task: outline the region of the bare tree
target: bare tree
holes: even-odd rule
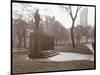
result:
[[[45,25],[44,30],[45,28],[44,32],[55,37],[55,41],[57,46],[58,44],[57,45],[58,41],[60,46],[64,40],[64,43],[66,40],[69,40],[69,34],[66,28],[64,27],[63,26],[57,19],[56,21],[54,16],[52,17],[48,16],[44,17],[46,18],[45,23],[46,27]]]
[[[18,42],[19,41],[17,45],[18,49],[19,48],[21,47],[22,39],[24,39],[24,48],[26,46],[25,41],[26,36],[25,38],[26,32],[26,23],[23,19],[22,21],[23,14],[27,6],[28,5],[22,3],[20,4],[22,8],[21,8],[20,12],[21,13],[15,12],[19,10],[16,9],[12,11],[14,12],[13,15],[16,16],[17,19],[15,21],[15,23],[14,23],[17,28],[16,29],[16,34],[18,38]]]
[[[84,27],[81,25],[79,25],[75,27],[75,35],[77,46],[80,46],[82,37],[84,36],[82,35],[86,32],[84,32]]]
[[[95,41],[93,40],[94,38],[94,28],[90,25],[87,26],[79,25],[75,27],[75,35],[77,46],[79,46],[83,43],[85,42],[89,42],[89,39],[91,41]],[[83,39],[81,38],[86,37]]]
[[[79,11],[81,7],[79,6],[77,6],[77,8],[75,12],[75,15],[73,15],[72,10],[72,6],[64,7],[66,6],[60,6],[62,7],[67,11],[71,18],[72,22],[72,26],[70,32],[71,30],[71,34],[72,44],[73,48],[75,48],[75,44],[74,35],[74,29],[75,21],[77,17]]]

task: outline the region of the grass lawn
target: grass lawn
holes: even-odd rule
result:
[[[87,69],[94,69],[95,68],[94,65],[94,61],[83,60],[71,61],[57,62],[46,62],[40,61],[28,60],[25,58],[26,52],[25,54],[23,53],[18,53],[20,54],[16,53],[13,53],[13,54],[12,58],[13,56],[12,62],[13,60],[12,64],[13,62],[12,66],[12,70],[14,70],[11,72],[16,73],[21,73],[34,72],[38,72],[51,71],[55,71],[68,70],[72,70]],[[86,46],[82,47],[84,46],[76,48],[72,48],[67,46],[63,46],[63,47],[56,48],[60,51],[67,52],[81,53],[84,54],[92,54],[91,50],[89,50]]]
[[[81,69],[93,69],[94,67],[94,62],[92,61],[87,61],[83,60],[79,61],[80,60],[76,61],[72,61],[58,62],[49,62],[37,61],[24,59],[24,55],[20,55],[13,57],[13,63],[12,70],[13,68],[13,73],[22,73],[33,72],[37,72],[52,71],[67,70],[72,70],[76,69],[74,70]]]
[[[72,52],[77,53],[88,54],[92,54],[92,52],[88,47],[84,46],[78,46],[80,47],[72,48],[71,46],[65,45],[56,49],[58,49],[58,50],[62,52],[62,51],[65,52]]]

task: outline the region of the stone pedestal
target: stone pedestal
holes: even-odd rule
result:
[[[54,50],[54,37],[53,36],[49,36],[42,33],[36,33],[36,32],[35,33],[33,32],[30,34],[30,53],[29,53],[29,58],[32,58],[33,59],[33,58],[40,58],[43,57],[42,55],[43,55],[43,53],[46,53],[49,52],[49,51],[52,52],[51,54],[53,55],[52,53],[53,53]],[[50,55],[48,55],[49,57]],[[50,54],[50,53],[47,53]],[[56,53],[55,54],[56,54]],[[44,54],[45,55],[45,54]],[[44,57],[45,57],[45,56]]]

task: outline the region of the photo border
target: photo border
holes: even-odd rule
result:
[[[68,70],[64,70],[50,71],[37,72],[33,72],[19,73],[15,73],[14,75],[19,74],[30,74],[35,73],[33,74],[38,73],[44,73],[57,72],[62,72],[73,71],[77,71],[90,70],[96,70],[96,5],[92,5],[78,4],[73,4],[65,3],[61,3],[47,2],[33,1],[26,1],[22,0],[24,1],[20,0],[22,1],[16,0],[11,0],[11,7],[10,5],[11,12],[10,10],[11,14],[11,18],[10,16],[11,24],[11,70],[10,68],[11,72],[11,75],[13,75],[13,73],[12,74],[13,70],[13,67],[12,69],[13,65],[13,56],[12,49],[13,51],[12,46],[13,46],[12,37],[12,23],[13,25],[12,20],[12,12],[13,14],[12,9],[13,8],[12,3],[29,3],[34,4],[32,3],[37,4],[42,4],[55,5],[68,5],[77,6],[81,6],[94,7],[95,9],[95,15],[94,20],[95,18],[94,22],[95,20],[94,24],[95,22],[95,28],[93,29],[95,29],[94,33],[95,31],[94,36],[94,42],[95,40],[94,45],[95,43],[94,50],[95,48],[94,53],[94,68],[91,68],[87,69],[89,68],[85,69],[76,69]]]

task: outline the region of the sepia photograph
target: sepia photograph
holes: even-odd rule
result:
[[[86,70],[91,70],[96,69],[96,6],[94,5],[88,5],[74,4],[54,3],[45,2],[21,1],[14,1],[12,0],[11,3],[11,62],[12,60],[11,65],[12,74],[22,74],[35,73],[50,72],[67,71]]]

